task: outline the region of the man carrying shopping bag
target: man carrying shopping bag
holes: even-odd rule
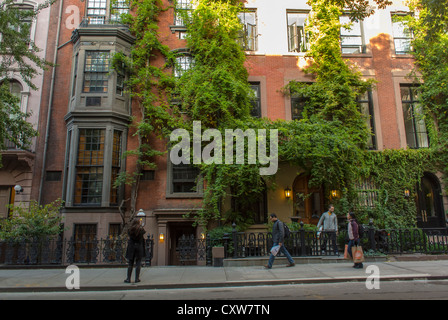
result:
[[[274,250],[271,250],[270,257],[268,263],[264,268],[271,269],[274,262],[276,256],[278,252],[282,252],[286,257],[290,263],[286,267],[291,267],[295,265],[295,263],[291,256],[283,244],[284,242],[284,228],[283,223],[277,217],[275,213],[271,213],[269,219],[274,222],[272,230],[272,234],[273,246]],[[279,249],[274,247],[279,246]]]

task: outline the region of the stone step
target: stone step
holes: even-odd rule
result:
[[[269,258],[268,256],[264,257],[258,257],[238,258],[234,259],[232,258],[228,258],[223,260],[223,267],[243,267],[262,266],[267,265]],[[327,256],[305,257],[293,257],[296,264],[309,264],[332,263],[351,263],[353,260],[347,260],[342,256]],[[365,257],[365,262],[382,262],[387,261],[387,256],[375,256],[371,257]],[[276,258],[274,264],[277,265],[288,264],[287,258],[283,256]]]

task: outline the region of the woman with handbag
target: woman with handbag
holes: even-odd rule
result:
[[[349,241],[347,250],[351,257],[353,258],[352,248],[355,246],[357,247],[360,245],[359,230],[358,224],[356,220],[355,215],[352,211],[347,214],[347,220],[349,221],[348,226],[348,231]],[[355,262],[353,266],[353,268],[360,269],[364,268],[362,262]]]
[[[145,257],[145,241],[143,236],[146,232],[143,228],[139,219],[134,219],[128,231],[129,240],[128,241],[128,245],[126,253],[126,258],[128,261],[127,279],[123,281],[126,283],[130,283],[134,264],[134,261],[136,266],[135,283],[141,282],[140,281],[141,260]]]

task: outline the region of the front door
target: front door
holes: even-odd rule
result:
[[[425,173],[421,181],[420,185],[417,186],[417,226],[420,228],[438,228],[445,227],[444,214],[441,192],[441,187],[438,178],[432,174]]]
[[[297,217],[305,223],[317,224],[320,216],[324,211],[324,200],[322,188],[312,188],[308,186],[309,181],[309,177],[305,175],[300,175],[294,180],[293,189],[293,195],[294,209],[293,216]]]
[[[191,222],[173,222],[169,224],[169,265],[187,265],[196,264],[196,260],[190,259],[186,259],[183,253],[189,248],[185,248],[185,246],[192,246],[192,241],[187,242],[186,239],[196,239],[196,231]]]

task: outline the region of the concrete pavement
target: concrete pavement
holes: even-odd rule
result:
[[[418,258],[420,259],[402,259],[407,261],[398,261],[392,258],[386,261],[369,261],[364,263],[364,269],[352,269],[352,262],[342,261],[335,263],[315,263],[297,264],[293,267],[286,268],[282,260],[276,261],[272,269],[265,269],[260,266],[230,267],[210,267],[190,266],[180,267],[174,266],[141,268],[141,282],[135,285],[133,276],[131,284],[123,283],[127,268],[89,268],[80,266],[79,270],[80,290],[89,291],[118,290],[184,288],[218,287],[269,285],[283,284],[328,283],[354,281],[365,281],[374,271],[378,272],[381,281],[405,280],[433,280],[448,279],[448,260],[442,259],[435,260]],[[53,269],[0,269],[0,292],[18,292],[69,291],[66,286],[67,279],[75,274],[66,273],[66,268],[57,268]],[[377,268],[367,268],[373,265]]]

